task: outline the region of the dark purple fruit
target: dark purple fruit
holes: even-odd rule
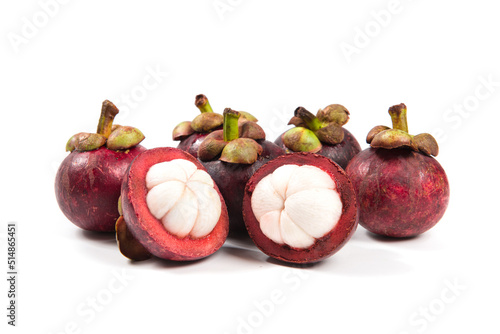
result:
[[[97,133],[79,133],[70,138],[65,149],[71,152],[61,164],[56,174],[55,185],[56,198],[60,208],[67,218],[76,225],[85,230],[103,232],[115,232],[115,223],[119,216],[117,205],[123,178],[128,167],[134,158],[140,153],[146,149],[138,144],[143,140],[144,136],[138,129],[126,126],[112,125],[113,120],[118,111],[115,105],[106,100],[103,104],[100,121],[98,126]]]
[[[438,144],[430,134],[421,134],[414,136],[408,134],[408,128],[406,118],[406,107],[403,103],[390,108],[389,112],[393,121],[393,128],[382,126],[374,127],[367,136],[367,142],[372,146],[363,151],[350,161],[346,171],[354,185],[360,205],[360,224],[373,233],[391,237],[411,237],[422,233],[435,226],[445,213],[449,200],[450,191],[447,177],[444,170],[437,160],[431,156],[438,155]]]

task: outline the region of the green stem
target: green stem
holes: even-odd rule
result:
[[[405,104],[402,103],[398,105],[395,105],[389,108],[389,113],[391,117],[392,121],[393,129],[401,130],[408,133],[407,114],[407,109]]]
[[[213,112],[213,110],[206,96],[202,94],[198,94],[195,99],[195,103],[196,107],[200,110],[201,113],[209,113]]]
[[[294,113],[296,117],[298,117],[303,120],[306,124],[308,129],[309,129],[314,132],[315,131],[319,130],[321,127],[321,123],[319,119],[313,114],[304,108],[302,107],[298,107],[295,111]]]
[[[119,113],[118,109],[113,103],[108,100],[105,100],[102,105],[101,113],[97,129],[97,134],[103,135],[107,138],[111,134],[114,117]]]
[[[238,120],[240,116],[240,113],[229,108],[224,109],[223,117],[224,115],[223,132],[224,136],[223,140],[226,142],[232,141],[233,140],[239,138]]]

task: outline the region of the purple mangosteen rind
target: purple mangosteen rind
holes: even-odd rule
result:
[[[72,223],[85,230],[100,232],[113,232],[115,228],[115,223],[119,216],[117,205],[123,178],[129,165],[135,157],[146,149],[139,145],[126,151],[115,151],[102,147],[92,151],[83,152],[73,151],[63,160],[57,172],[55,180],[55,188],[56,198],[60,208],[65,215]]]
[[[222,207],[221,214],[215,227],[209,234],[202,238],[194,239],[190,237],[180,238],[166,230],[161,221],[154,217],[146,203],[146,197],[148,190],[145,183],[146,175],[150,167],[158,163],[179,159],[183,159],[195,164],[198,169],[206,171],[202,164],[191,155],[179,149],[163,147],[148,150],[139,155],[129,167],[121,188],[121,202],[124,219],[131,234],[152,254],[160,258],[177,261],[191,261],[206,257],[216,252],[225,242],[229,228],[229,220],[226,207],[222,196],[216,184],[214,188],[219,195]]]
[[[347,172],[357,192],[360,205],[360,225],[373,233],[390,237],[399,238],[414,237],[427,231],[437,224],[443,216],[448,205],[450,193],[448,180],[444,170],[437,160],[430,156],[404,148],[389,149],[377,148],[368,148],[363,151],[352,160],[347,168]]]
[[[393,125],[393,129],[386,126],[376,126],[367,134],[367,141],[371,147],[361,152],[351,160],[346,170],[355,187],[360,205],[360,225],[372,232],[383,236],[398,238],[414,237],[427,231],[437,224],[443,216],[448,205],[450,193],[448,180],[444,169],[434,157],[438,154],[439,150],[437,143],[430,134],[422,134],[414,136],[409,134],[406,113],[406,107],[403,103],[389,108]]]
[[[358,222],[358,205],[353,185],[342,168],[330,159],[321,155],[305,152],[299,152],[281,156],[265,164],[250,178],[245,188],[243,203],[243,215],[246,228],[250,237],[261,251],[273,258],[290,263],[315,263],[330,257],[342,248],[349,240],[355,232]],[[257,185],[263,178],[272,173],[281,166],[291,164],[300,166],[307,165],[318,167],[335,181],[337,191],[340,195],[342,204],[342,212],[341,217],[333,229],[321,238],[317,238],[311,247],[304,249],[295,248],[285,244],[276,243],[263,234],[257,219],[250,204],[252,195]]]
[[[55,180],[55,187],[56,199],[61,210],[69,220],[82,229],[99,232],[115,232],[115,223],[119,216],[116,204],[120,193],[121,183],[126,170],[133,159],[146,149],[139,144],[146,137],[137,129],[132,127],[113,124],[113,120],[118,113],[118,109],[112,102],[105,100],[102,105],[101,113],[96,133],[79,133],[71,137],[66,146],[66,150],[71,152],[63,161],[57,172]]]

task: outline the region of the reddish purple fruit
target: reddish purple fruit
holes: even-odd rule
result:
[[[144,136],[138,129],[126,126],[112,125],[113,120],[118,110],[111,102],[106,100],[103,105],[97,133],[79,133],[70,138],[65,149],[71,152],[61,164],[56,175],[55,184],[56,198],[60,208],[69,220],[82,229],[101,232],[115,232],[115,222],[119,216],[117,205],[123,178],[129,165],[138,154],[146,149],[138,144],[144,139]]]
[[[403,103],[392,107],[389,110],[393,123],[393,129],[385,126],[377,126],[370,131],[367,137],[367,141],[372,147],[363,151],[350,161],[346,171],[355,187],[360,205],[360,224],[373,233],[391,237],[411,237],[423,233],[437,224],[444,214],[448,204],[450,191],[447,177],[443,168],[433,156],[438,155],[438,146],[436,141],[431,135],[426,133],[413,136],[409,134],[406,118],[406,107]]]
[[[361,151],[361,147],[355,137],[348,131],[342,127],[349,121],[349,111],[341,105],[337,104],[333,104],[319,110],[316,116],[311,113],[302,107],[296,109],[292,118],[289,123],[297,126],[285,132],[276,139],[275,143],[289,152],[310,152],[325,156],[329,158],[338,164],[344,169],[352,158]]]
[[[242,214],[242,208],[244,189],[246,184],[255,171],[267,162],[283,154],[283,150],[273,143],[265,140],[265,134],[261,127],[252,121],[238,122],[242,113],[226,108],[224,112],[224,129],[210,133],[199,147],[198,157],[218,186],[227,206],[230,222],[230,236],[246,236],[247,234]]]
[[[117,236],[121,253],[134,260],[147,259],[148,253],[164,259],[180,261],[195,260],[211,255],[223,245],[228,233],[229,221],[225,203],[216,185],[199,161],[184,151],[174,148],[155,148],[142,153],[131,164],[123,182],[121,193],[121,205],[125,227],[117,223]]]
[[[251,178],[246,186],[243,204],[243,213],[248,233],[258,248],[271,257],[287,262],[296,263],[314,263],[331,256],[345,245],[355,231],[358,219],[356,195],[352,185],[343,169],[326,157],[310,153],[291,153],[277,158],[261,167]]]

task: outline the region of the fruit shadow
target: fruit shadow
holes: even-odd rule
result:
[[[129,261],[129,264],[136,267],[140,267],[147,268],[155,270],[156,269],[170,269],[168,270],[177,269],[181,269],[186,268],[198,265],[209,260],[207,258],[190,261],[175,261],[158,258],[153,256],[153,257],[147,260],[143,261]]]
[[[250,268],[247,264],[257,265],[261,265],[265,261],[266,255],[253,245],[247,245],[240,243],[235,243],[230,240],[229,239],[219,251],[228,257],[236,259],[237,261],[234,265],[237,267],[246,268]]]
[[[122,258],[125,259],[118,249],[115,233],[111,232],[95,232],[82,230],[77,231],[79,237],[78,239],[82,241],[79,246],[83,248],[82,253],[87,256],[109,265],[116,265],[118,259]]]
[[[266,262],[275,265],[290,268],[299,269],[303,269],[305,270],[310,269],[317,268],[323,265],[323,262],[309,263],[292,263],[286,262],[270,257],[266,258]]]
[[[368,234],[369,232],[363,229],[359,229],[345,246],[330,258],[323,261],[322,271],[326,273],[349,276],[388,276],[399,275],[413,271],[414,267],[410,263],[405,261],[405,257],[395,249],[394,250],[385,243],[376,243]],[[404,240],[397,241],[391,239],[386,242],[404,242]]]
[[[84,230],[80,230],[80,233],[83,238],[87,240],[99,242],[105,244],[111,244],[116,245],[116,234],[113,232],[96,232]]]
[[[392,247],[392,246],[407,250],[415,250],[420,252],[425,251],[433,251],[440,250],[444,249],[444,244],[436,236],[431,233],[426,233],[415,236],[402,238],[396,238],[379,235],[368,231],[363,229],[363,231],[367,238],[365,239],[370,239]]]
[[[130,261],[131,265],[153,270],[160,269],[179,270],[181,273],[183,269],[189,268],[189,272],[193,272],[193,270],[198,270],[206,274],[208,273],[219,274],[222,272],[231,272],[252,270],[255,266],[255,264],[262,264],[263,262],[261,255],[257,251],[230,246],[225,244],[215,253],[205,258],[192,261],[176,261],[166,260],[154,257],[145,261],[136,262]]]
[[[230,255],[238,257],[247,261],[248,262],[253,262],[262,265],[263,263],[291,268],[308,269],[317,267],[321,266],[321,262],[309,264],[304,264],[290,263],[279,260],[273,258],[268,256],[258,249],[253,242],[249,237],[230,237],[226,242],[223,248]]]

